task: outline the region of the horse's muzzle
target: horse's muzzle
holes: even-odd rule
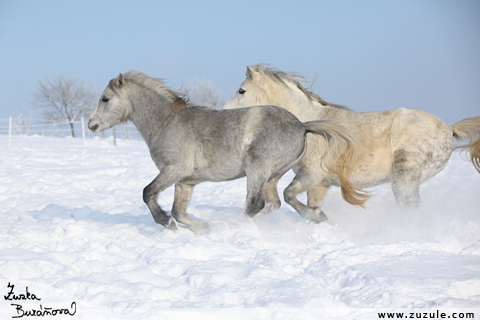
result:
[[[96,124],[91,127],[90,128],[91,119],[90,119],[87,124],[88,129],[93,132],[95,132],[95,131],[98,127],[100,125]]]

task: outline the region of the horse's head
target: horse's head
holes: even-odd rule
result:
[[[284,72],[264,64],[255,64],[250,67],[247,65],[246,79],[235,94],[225,105],[222,109],[231,109],[262,105],[276,105],[289,111],[302,120],[304,116],[308,117],[311,112],[317,112],[319,107],[325,106],[338,108],[348,110],[350,109],[342,105],[331,103],[324,100],[321,97],[305,88],[303,84],[308,82],[303,75],[293,72]]]
[[[247,66],[246,76],[245,80],[235,94],[225,105],[222,109],[230,109],[262,105],[274,105],[282,107],[288,110],[288,105],[291,99],[291,95],[295,93],[291,90],[294,88],[288,79],[282,77],[283,73],[267,66],[260,64],[251,66]]]
[[[259,105],[265,105],[269,104],[267,92],[265,87],[266,81],[262,79],[265,77],[259,72],[248,66],[247,65],[246,77],[245,81],[240,85],[240,87],[235,94],[225,105],[222,109],[230,109],[241,108]]]
[[[118,77],[110,80],[109,84],[103,92],[99,100],[98,106],[91,116],[88,122],[88,128],[95,133],[101,132],[110,128],[127,120],[129,116],[131,108],[131,104],[126,97],[125,90],[126,85],[124,77],[120,72]]]

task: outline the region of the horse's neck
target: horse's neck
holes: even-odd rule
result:
[[[170,108],[171,103],[168,99],[149,90],[146,90],[140,94],[136,93],[129,96],[133,109],[130,119],[135,125],[149,146],[153,137],[170,121],[173,114],[173,112]]]
[[[312,101],[307,98],[303,93],[300,94],[292,95],[289,100],[287,109],[300,119],[299,120],[303,122],[310,121],[316,119],[324,119],[326,120],[331,119],[338,113],[347,112],[349,111],[341,109],[331,106],[325,106],[317,101]]]

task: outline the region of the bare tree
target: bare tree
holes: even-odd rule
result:
[[[78,120],[81,116],[88,116],[91,111],[95,108],[96,101],[99,95],[95,89],[85,86],[83,81],[63,76],[57,76],[44,81],[38,80],[37,91],[33,94],[34,98],[33,105],[42,109],[42,115],[46,121],[68,121],[71,129],[72,137],[75,137],[74,126],[74,122]]]
[[[221,106],[219,90],[211,81],[204,79],[193,82],[193,84],[189,82],[185,82],[184,85],[188,92],[188,96],[191,102],[198,105],[205,106],[212,108],[216,108]]]

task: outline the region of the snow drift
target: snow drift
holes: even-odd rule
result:
[[[0,308],[1,319],[19,315],[14,303],[22,306],[22,310],[69,309],[75,301],[76,312],[73,318],[84,319],[126,318],[161,319],[188,319],[192,318],[229,319],[319,319],[377,318],[377,312],[383,310],[441,310],[448,313],[469,310],[480,318],[480,174],[455,151],[446,169],[421,187],[422,207],[414,212],[403,212],[395,208],[393,195],[389,185],[372,188],[374,195],[367,204],[368,210],[352,207],[342,200],[338,188],[327,193],[324,210],[330,219],[327,223],[315,224],[302,218],[284,203],[281,209],[255,221],[239,219],[245,197],[245,180],[201,184],[195,189],[189,210],[190,215],[210,223],[211,230],[198,236],[183,228],[175,233],[155,224],[142,198],[142,190],[158,173],[142,140],[118,141],[116,148],[108,141],[97,139],[89,140],[85,154],[81,140],[65,138],[17,137],[8,149],[6,137],[0,137],[0,285],[4,297],[9,291],[8,284],[15,284],[15,294],[33,293],[42,300],[1,300]],[[173,201],[173,188],[169,188],[158,197],[161,207],[169,210]],[[278,184],[281,193],[293,176],[291,171]]]

